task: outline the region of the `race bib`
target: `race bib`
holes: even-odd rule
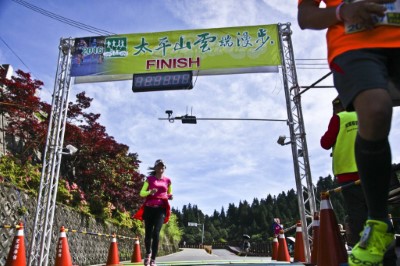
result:
[[[387,9],[385,13],[385,16],[381,17],[375,16],[377,15],[372,15],[376,25],[385,25],[400,26],[400,0],[395,0],[397,1],[393,3],[383,4],[385,5]],[[364,25],[360,24],[353,24],[345,23],[345,32],[348,33],[352,33],[361,31],[365,30],[365,29]],[[362,1],[364,0],[346,0],[343,2],[348,3],[352,3]]]

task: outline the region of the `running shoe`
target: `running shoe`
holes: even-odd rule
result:
[[[375,220],[367,220],[363,232],[359,235],[361,236],[360,241],[356,244],[352,250],[348,260],[349,266],[358,266],[362,265],[375,266],[382,266],[383,257],[390,244],[394,242],[394,234],[387,232],[388,226],[386,222]]]
[[[150,260],[151,254],[146,254],[145,257],[144,262],[144,266],[150,266]]]

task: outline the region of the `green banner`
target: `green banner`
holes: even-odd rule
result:
[[[278,67],[281,63],[278,28],[276,24],[268,25],[192,30],[175,31],[135,34],[127,34],[108,36],[75,38],[72,54],[71,76],[76,78],[75,83],[131,79],[133,73],[142,73],[184,71],[190,70],[199,75],[227,74],[238,73],[265,72],[278,72]]]

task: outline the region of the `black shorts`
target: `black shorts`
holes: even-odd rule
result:
[[[164,220],[164,219],[166,215],[166,208],[162,207],[153,207],[145,206],[143,216],[143,220],[147,221],[147,220],[151,221],[155,221],[160,219]]]
[[[333,62],[331,64],[331,69],[333,74],[334,84],[338,92],[342,102],[348,111],[354,110],[352,102],[359,93],[366,90],[379,88],[389,90],[389,81],[391,82],[390,89],[395,88],[400,91],[400,48],[378,48],[376,49],[364,49],[348,51],[334,58]]]

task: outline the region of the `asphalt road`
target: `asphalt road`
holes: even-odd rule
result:
[[[217,249],[213,250],[212,254],[208,254],[205,250],[201,249],[194,249],[186,248],[181,251],[167,256],[158,257],[156,261],[158,266],[177,265],[225,265],[229,264],[246,265],[250,265],[254,266],[259,265],[280,265],[284,264],[297,265],[303,265],[305,264],[296,263],[282,262],[272,261],[270,257],[241,257],[227,250],[221,249]],[[123,265],[144,265],[141,263],[123,263]]]

